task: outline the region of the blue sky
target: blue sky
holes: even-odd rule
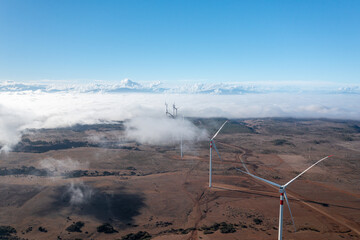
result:
[[[0,0],[0,80],[28,81],[51,80],[55,81],[63,80],[87,82],[93,80],[118,81],[127,77],[135,81],[190,82],[240,82],[244,81],[259,82],[290,81],[348,83],[360,83],[360,1],[226,1],[202,1],[198,0],[186,1],[161,1],[157,0],[145,1],[95,1],[65,0],[61,1],[49,0]]]

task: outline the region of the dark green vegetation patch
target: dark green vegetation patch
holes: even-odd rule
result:
[[[84,223],[80,221],[76,222],[75,222],[65,229],[69,232],[82,232],[81,228],[84,226]]]
[[[152,237],[148,232],[144,231],[140,231],[136,233],[131,233],[127,235],[122,237],[121,239],[124,240],[148,240],[152,238]]]
[[[299,228],[298,231],[310,231],[321,232],[319,230],[312,227],[301,227],[303,228]]]
[[[48,233],[47,229],[41,226],[38,228],[38,231],[46,233],[47,231]]]
[[[6,236],[10,236],[11,234],[15,234],[17,233],[16,229],[10,226],[0,226],[0,237]]]
[[[216,231],[219,230],[220,230],[221,233],[232,233],[236,232],[235,226],[232,224],[231,223],[229,224],[225,222],[220,222],[222,223],[214,223],[213,225],[209,226],[204,226],[199,229],[200,230],[204,231],[204,234],[211,234]]]
[[[23,166],[20,168],[14,168],[10,169],[4,168],[0,168],[0,176],[15,175],[26,175],[43,176],[48,176],[48,171],[45,169],[38,169],[32,166],[28,167],[27,166]]]
[[[117,233],[118,231],[113,228],[113,226],[108,223],[105,223],[97,227],[97,232],[102,232],[108,234]]]
[[[281,146],[286,145],[295,146],[294,144],[285,139],[276,139],[272,141],[273,145],[277,146]]]
[[[182,229],[184,228],[176,229],[172,228],[167,230],[166,230],[159,233],[160,235],[163,234],[171,233],[172,234],[187,234],[192,231],[196,230],[196,228],[192,228]]]
[[[258,218],[254,218],[256,219],[253,219],[254,223],[258,225],[259,225],[264,221]]]

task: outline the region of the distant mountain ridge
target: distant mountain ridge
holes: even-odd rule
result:
[[[231,83],[196,83],[169,87],[163,86],[162,82],[139,83],[126,78],[118,82],[110,83],[105,83],[73,84],[31,83],[8,81],[0,82],[0,92],[45,92],[49,93],[56,92],[68,92],[91,93],[97,92],[110,93],[164,93],[187,94],[204,94],[227,95],[257,94],[258,93],[264,94],[269,93],[307,93],[340,94],[360,94],[360,85],[346,85],[342,86],[333,84],[321,86],[318,83],[316,86],[310,85],[291,83],[279,83],[275,84],[259,83],[243,83],[239,82]]]

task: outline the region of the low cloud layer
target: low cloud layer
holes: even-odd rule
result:
[[[183,141],[195,141],[204,140],[208,138],[207,132],[204,130],[198,128],[190,122],[181,118],[173,119],[168,118],[164,116],[165,117],[137,117],[125,123],[126,129],[126,137],[131,140],[135,140],[136,141],[144,144],[161,145],[165,145],[179,143],[183,138]]]
[[[36,91],[14,91],[10,92],[1,92],[0,97],[0,143],[2,152],[11,149],[21,138],[22,133],[28,129],[53,128],[70,126],[76,124],[91,124],[127,120],[127,138],[146,143],[164,144],[166,142],[178,141],[181,134],[188,140],[194,140],[204,137],[204,133],[188,122],[183,123],[179,120],[171,121],[165,118],[165,101],[170,104],[174,102],[180,107],[178,115],[188,117],[216,117],[239,118],[262,117],[285,117],[318,118],[360,119],[360,109],[358,105],[360,98],[360,94],[341,94],[279,93],[231,95],[192,94],[114,93],[88,93],[60,92],[48,93]]]
[[[41,160],[39,164],[41,168],[47,169],[49,172],[51,176],[61,176],[68,172],[76,170],[83,169],[88,167],[88,163],[81,163],[68,157],[69,158],[60,159],[48,158]]]
[[[11,106],[7,107],[3,105],[0,105],[0,143],[2,146],[1,151],[9,151],[11,147],[18,143],[21,137],[21,131],[25,129],[23,128],[27,123],[31,121],[31,119],[27,119],[27,115],[24,111],[20,112],[15,111]]]

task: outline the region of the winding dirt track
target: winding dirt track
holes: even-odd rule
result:
[[[358,235],[360,236],[360,229],[359,225],[337,214],[329,213],[312,203],[310,203],[303,199],[300,195],[287,191],[288,197],[296,200],[300,203],[309,208],[317,212],[338,224],[348,228]],[[251,190],[234,186],[221,184],[216,184],[216,188],[231,190],[249,192],[247,193],[268,194],[270,193],[265,191]],[[243,157],[248,154],[248,150],[244,149],[244,148],[229,144],[222,143],[218,142],[219,144],[237,149],[243,152],[236,154],[236,159],[244,161]],[[279,190],[275,187],[255,179],[252,179],[263,185],[272,187],[277,191]],[[267,167],[273,171],[275,171],[273,168]],[[311,181],[307,181],[311,184],[315,184]],[[339,189],[333,188],[331,189],[336,191]],[[344,192],[340,191],[342,193]]]
[[[191,214],[187,219],[192,218],[194,222],[194,226],[195,230],[192,230],[190,236],[186,239],[189,240],[193,240],[198,239],[197,235],[197,230],[199,223],[204,217],[202,214],[200,207],[200,202],[204,195],[205,191],[205,189],[203,189],[201,194],[198,196],[194,197],[192,194],[186,187],[189,178],[194,169],[198,168],[198,167],[201,162],[202,161],[198,161],[198,163],[193,166],[186,174],[184,182],[182,185],[182,189],[186,194],[192,201],[194,205]]]

